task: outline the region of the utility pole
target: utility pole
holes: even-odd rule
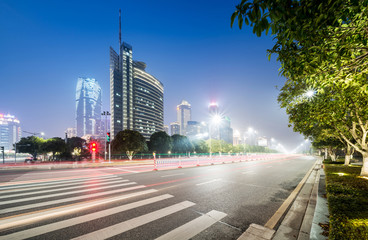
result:
[[[2,153],[3,163],[4,164],[5,164],[5,160],[4,151],[4,146],[1,146],[0,148]]]
[[[108,132],[107,125],[107,116],[112,115],[107,111],[102,111],[104,112],[100,115],[105,116],[105,128],[104,126],[105,133],[105,144],[104,159],[106,162],[107,156],[107,137],[110,137]]]

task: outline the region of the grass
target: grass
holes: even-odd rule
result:
[[[368,179],[360,177],[361,166],[344,166],[342,162],[336,162],[324,161],[326,176],[327,195],[330,217],[329,239],[337,239],[341,240],[346,239],[368,239]]]

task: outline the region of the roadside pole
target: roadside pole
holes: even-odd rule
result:
[[[109,163],[111,163],[111,143],[109,142],[108,146],[109,144]]]

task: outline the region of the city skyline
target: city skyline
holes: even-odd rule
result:
[[[4,113],[8,112],[18,116],[24,129],[33,132],[44,131],[47,137],[59,136],[63,137],[65,129],[73,125],[73,80],[78,76],[93,76],[101,81],[101,86],[107,93],[109,88],[109,65],[106,51],[110,46],[117,46],[117,10],[122,9],[123,39],[134,45],[136,59],[144,59],[155,76],[165,84],[165,125],[176,120],[175,111],[177,103],[184,98],[193,105],[192,119],[208,120],[208,103],[218,101],[226,116],[231,116],[233,129],[243,133],[249,127],[253,127],[265,135],[272,137],[287,145],[291,145],[288,149],[294,148],[304,138],[287,127],[288,121],[284,110],[280,108],[276,100],[278,91],[274,86],[283,84],[284,80],[278,74],[279,64],[272,58],[270,62],[267,60],[266,49],[272,46],[272,37],[255,37],[249,28],[240,29],[230,27],[230,17],[235,8],[236,2],[211,1],[211,18],[201,16],[207,5],[203,1],[194,6],[192,1],[182,4],[166,2],[166,9],[148,1],[142,1],[146,8],[142,9],[137,3],[127,3],[122,6],[118,1],[114,1],[108,6],[93,1],[87,6],[81,2],[70,7],[68,3],[56,4],[37,0],[31,4],[26,2],[2,1],[1,5],[4,12],[0,19],[9,23],[3,32],[10,37],[1,40],[4,55],[0,58],[2,79],[7,79],[5,86],[9,91],[2,95],[0,109]],[[109,110],[109,98],[106,93],[103,97],[103,110]],[[23,99],[32,96],[32,100],[27,108],[22,107]],[[20,40],[25,37],[32,48],[24,48]],[[51,53],[54,58],[53,63],[44,63]],[[21,81],[21,85],[12,83],[25,77],[31,81]],[[178,8],[182,9],[173,15],[171,10]],[[58,94],[52,94],[52,88],[58,88]],[[178,16],[176,23],[167,20]],[[22,97],[18,99],[13,96],[15,92]],[[13,71],[20,66],[22,71]],[[52,100],[54,107],[47,104]],[[49,13],[57,7],[58,11]],[[62,11],[67,11],[68,18]],[[22,28],[27,23],[27,28]]]

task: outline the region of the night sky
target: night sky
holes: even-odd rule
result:
[[[276,55],[268,62],[266,50],[273,46],[272,36],[255,37],[250,27],[245,26],[240,31],[236,25],[230,28],[230,18],[239,0],[202,0],[174,1],[170,0],[112,1],[76,1],[0,0],[0,113],[15,115],[21,122],[22,129],[31,132],[45,132],[46,137],[63,136],[66,128],[75,126],[75,90],[78,77],[95,77],[103,89],[103,109],[109,111],[109,46],[118,49],[118,10],[122,9],[122,40],[133,46],[133,58],[147,63],[146,71],[161,81],[164,85],[165,125],[176,120],[176,106],[185,98],[192,106],[192,120],[201,121],[208,121],[208,106],[211,101],[217,101],[222,113],[231,118],[233,129],[242,132],[251,127],[258,131],[261,136],[273,137],[290,150],[302,142],[304,138],[288,127],[288,120],[284,109],[280,109],[277,100],[278,90],[284,83],[285,79],[279,76],[280,64],[275,61]]]

